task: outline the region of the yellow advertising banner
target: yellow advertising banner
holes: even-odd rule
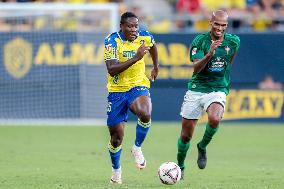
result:
[[[282,116],[282,112],[284,99],[284,95],[283,91],[248,90],[231,90],[229,95],[227,96],[227,100],[223,120],[239,120],[246,119],[267,118],[279,118]],[[204,114],[200,122],[207,122],[207,114]]]

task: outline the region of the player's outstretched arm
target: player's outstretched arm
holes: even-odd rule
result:
[[[151,56],[153,63],[153,70],[152,68],[150,79],[153,81],[157,78],[159,70],[158,59],[158,53],[156,45],[155,44],[150,48],[149,52]]]
[[[147,52],[149,51],[149,47],[148,47],[143,44],[139,47],[137,52],[135,56],[131,58],[124,62],[118,62],[120,61],[113,59],[115,60],[106,60],[106,64],[107,68],[109,74],[113,77],[118,74],[124,71],[134,64],[138,61],[142,59]]]
[[[215,52],[215,49],[221,44],[221,40],[217,40],[215,41],[211,44],[210,51],[201,59],[197,59],[193,61],[194,65],[194,72],[195,72],[199,73],[206,65],[210,59],[211,59]]]

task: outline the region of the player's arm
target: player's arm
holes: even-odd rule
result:
[[[149,47],[147,47],[143,44],[138,48],[137,52],[134,57],[131,58],[124,62],[120,62],[116,59],[107,60],[105,61],[106,63],[107,69],[109,74],[113,77],[118,74],[124,71],[134,64],[138,61],[141,60],[148,51],[149,49]]]
[[[151,56],[153,63],[153,68],[151,72],[151,78],[149,78],[153,81],[157,78],[159,70],[158,57],[158,53],[156,45],[155,44],[150,48],[149,52]]]
[[[221,41],[219,40],[217,40],[213,42],[210,47],[210,50],[203,58],[199,59],[194,59],[193,62],[194,72],[195,72],[199,73],[206,65],[213,56],[215,52],[215,50],[221,43]]]

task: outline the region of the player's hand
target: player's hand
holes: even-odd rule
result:
[[[148,47],[143,44],[138,48],[136,55],[135,55],[138,60],[141,60],[147,52],[149,52],[150,47]]]
[[[215,49],[219,46],[220,46],[222,41],[220,40],[215,40],[217,41],[213,41],[210,47],[210,49],[209,54],[213,56],[215,53]]]
[[[151,80],[153,83],[155,81],[158,75],[159,69],[158,67],[154,67],[151,71],[150,81]]]

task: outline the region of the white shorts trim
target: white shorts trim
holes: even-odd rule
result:
[[[217,102],[221,104],[224,108],[225,109],[226,98],[226,94],[223,92],[218,92],[204,93],[192,91],[188,90],[185,95],[180,114],[183,118],[188,119],[199,119],[212,103]]]

